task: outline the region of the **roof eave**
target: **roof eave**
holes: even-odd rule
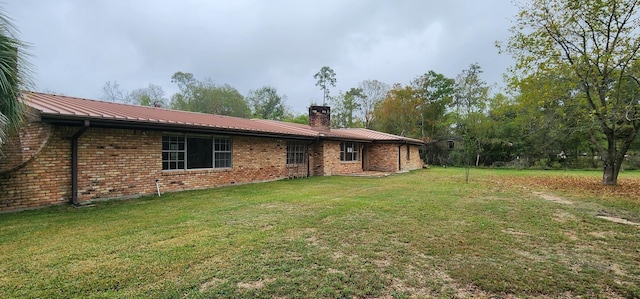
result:
[[[274,132],[228,128],[213,127],[176,123],[154,122],[148,122],[117,119],[111,119],[87,117],[71,117],[62,115],[40,114],[42,121],[54,124],[73,126],[82,126],[85,120],[90,121],[92,127],[132,129],[141,130],[176,132],[205,133],[214,134],[228,134],[257,137],[265,137],[293,139],[316,140],[318,136],[312,136],[291,134]]]
[[[416,145],[420,146],[425,144],[425,143],[417,141],[406,140],[402,139],[395,139],[393,140],[377,140],[373,141],[374,143],[399,144],[409,144]]]

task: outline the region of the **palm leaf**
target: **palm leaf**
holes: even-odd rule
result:
[[[24,51],[28,46],[16,37],[17,30],[10,19],[5,15],[4,11],[0,7],[0,154],[2,144],[6,142],[11,131],[15,130],[22,124],[25,111],[25,106],[22,101],[21,96],[22,90],[33,86],[31,79],[30,81],[32,66],[25,60],[30,55]]]

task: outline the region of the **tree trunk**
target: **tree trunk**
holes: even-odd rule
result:
[[[465,169],[465,183],[468,183],[469,181],[470,170],[470,166],[467,162],[467,165]]]
[[[603,173],[602,182],[605,185],[616,185],[617,183],[617,175],[618,175],[613,157],[608,157],[604,162],[604,169]]]
[[[617,185],[617,180],[619,167],[620,166],[616,164],[617,160],[617,155],[616,138],[613,130],[608,130],[608,128],[605,128],[605,134],[607,138],[607,147],[605,155],[603,155],[604,168],[603,173],[602,183],[605,185]]]

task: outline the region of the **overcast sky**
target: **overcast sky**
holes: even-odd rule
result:
[[[243,94],[267,85],[276,87],[281,95],[287,95],[286,104],[298,113],[304,113],[311,102],[322,103],[322,93],[312,76],[324,66],[330,66],[336,72],[337,86],[331,89],[332,96],[356,86],[363,80],[377,80],[390,84],[396,83],[407,84],[414,78],[431,70],[453,78],[472,63],[478,63],[484,71],[483,79],[491,84],[503,84],[502,75],[513,61],[505,54],[499,55],[494,42],[508,40],[510,21],[517,11],[510,0],[395,0],[332,0],[316,1],[294,0],[231,0],[227,1],[203,0],[4,0],[4,10],[20,31],[20,38],[31,45],[32,63],[35,67],[36,90],[94,99],[103,98],[102,88],[107,81],[117,81],[125,91],[145,87],[150,83],[162,86],[168,97],[178,90],[169,78],[177,71],[193,73],[198,79],[211,78],[215,83],[232,85]]]

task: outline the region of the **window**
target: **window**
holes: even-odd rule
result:
[[[185,167],[184,160],[185,162],[185,148],[184,137],[180,136],[163,136],[162,143],[162,169],[184,169]]]
[[[213,168],[213,155],[211,154],[213,149],[213,139],[210,137],[187,137],[187,169]]]
[[[304,164],[305,162],[306,149],[306,145],[302,142],[288,141],[287,144],[287,162],[286,160],[287,165]]]
[[[215,168],[228,168],[232,166],[232,153],[231,142],[230,138],[214,138],[215,147],[214,151],[215,161]]]
[[[231,167],[232,156],[231,151],[231,140],[227,137],[218,137],[194,135],[163,135],[162,140],[162,170],[193,169],[224,168]]]
[[[359,159],[359,144],[352,142],[343,142],[341,143],[340,154],[340,160],[343,161],[358,161]]]

